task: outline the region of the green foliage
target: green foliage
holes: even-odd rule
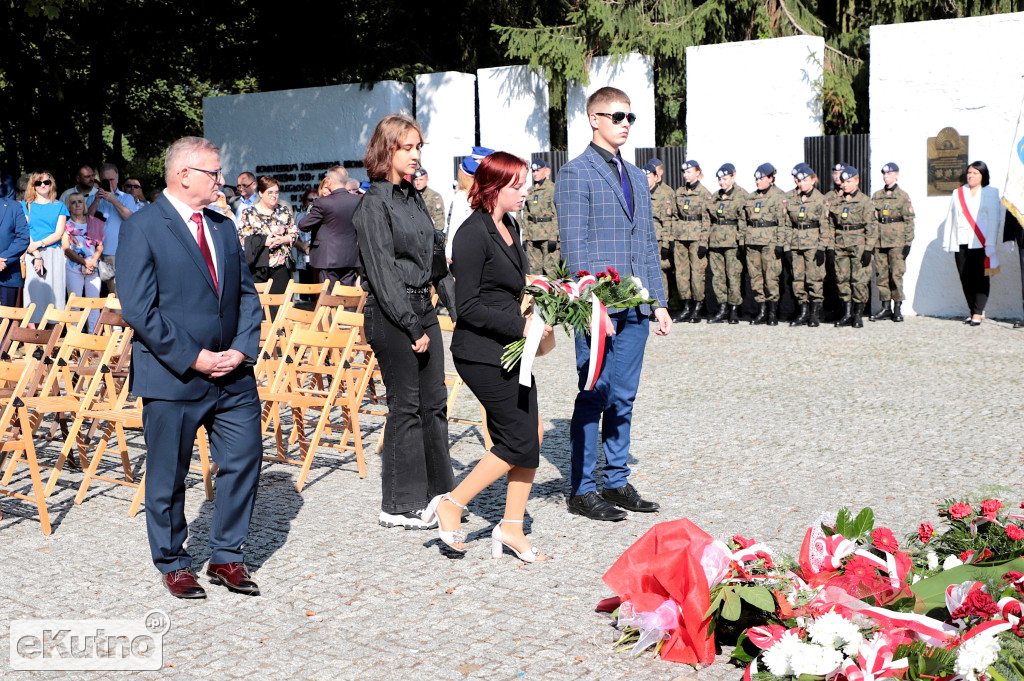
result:
[[[989,671],[996,681],[1019,681],[1024,678],[1024,640],[1011,631],[1000,634],[999,639],[1001,646],[1000,652],[995,664],[989,667]]]
[[[920,681],[929,680],[944,676],[952,675],[957,656],[957,651],[934,647],[925,642],[919,641],[910,644],[903,644],[897,647],[893,655],[894,660],[908,658],[908,667],[905,677],[905,681]]]
[[[710,618],[709,629],[709,635],[714,632],[720,619],[737,622],[743,613],[745,603],[756,610],[758,622],[771,617],[775,610],[775,602],[774,597],[768,589],[762,586],[743,584],[720,584],[710,591],[710,605],[705,615],[705,619]]]
[[[843,507],[838,511],[835,528],[822,524],[822,530],[828,537],[837,534],[852,541],[869,541],[869,536],[874,527],[874,517],[873,510],[869,507],[862,509],[854,519],[849,509]]]
[[[968,581],[978,581],[998,583],[1005,583],[1001,576],[1011,571],[1024,572],[1024,557],[1015,560],[995,565],[982,565],[967,564],[956,567],[922,580],[910,587],[919,600],[921,605],[915,610],[942,619],[948,618],[949,614],[946,608],[945,591],[948,586]],[[997,601],[999,591],[995,591]]]

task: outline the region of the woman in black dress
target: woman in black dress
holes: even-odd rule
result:
[[[433,498],[424,515],[424,521],[439,520],[439,536],[452,550],[465,551],[465,536],[460,530],[460,509],[490,484],[507,475],[508,486],[503,520],[492,530],[492,557],[499,558],[507,545],[524,562],[545,561],[523,534],[523,517],[538,463],[542,431],[538,414],[535,382],[528,388],[518,385],[518,369],[503,371],[501,361],[504,345],[527,335],[530,324],[542,321],[521,316],[519,299],[526,280],[527,262],[513,214],[521,208],[526,195],[527,164],[521,159],[505,152],[496,152],[481,160],[468,198],[474,211],[458,229],[452,245],[452,272],[455,277],[455,299],[459,317],[450,348],[457,371],[484,407],[493,447],[453,491]],[[544,327],[544,337],[551,333],[551,327]]]

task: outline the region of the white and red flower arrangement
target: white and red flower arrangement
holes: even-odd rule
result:
[[[847,509],[820,519],[806,531],[798,559],[776,556],[767,546],[737,535],[730,540],[716,540],[686,519],[658,524],[626,551],[603,577],[616,596],[601,602],[597,609],[613,613],[623,634],[616,644],[639,653],[651,647],[665,660],[708,666],[715,659],[716,635],[734,645],[732,661],[745,666],[744,679],[751,681],[879,681],[886,678],[913,681],[1019,681],[1024,678],[1024,528],[1024,512],[1006,512],[1006,506],[994,498],[975,503],[962,498],[940,504],[941,530],[927,521],[901,546],[891,529],[875,526],[873,510],[866,508],[854,517]]]

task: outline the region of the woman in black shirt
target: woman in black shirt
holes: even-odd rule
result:
[[[424,522],[420,516],[430,498],[453,489],[454,477],[449,456],[443,345],[436,311],[431,301],[431,284],[447,274],[446,267],[433,273],[434,227],[421,198],[406,177],[417,169],[423,139],[417,123],[404,115],[389,115],[379,122],[368,145],[364,161],[371,184],[352,215],[368,294],[363,313],[366,334],[379,364],[387,393],[388,413],[382,452],[382,508],[379,521],[382,526],[429,530],[437,524]]]

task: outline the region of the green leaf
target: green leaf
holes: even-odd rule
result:
[[[737,621],[741,615],[742,607],[742,600],[735,590],[729,589],[726,593],[724,606],[722,610],[722,617],[731,621]]]
[[[860,511],[853,523],[853,534],[850,538],[863,536],[873,529],[874,523],[874,515],[873,511],[870,507],[866,507]]]
[[[921,602],[915,608],[915,612],[927,614],[937,609],[941,609],[943,615],[947,614],[945,602],[945,591],[948,586],[961,583],[965,581],[985,581],[990,580],[1001,581],[1002,575],[1010,571],[1017,571],[1024,572],[1024,558],[1019,558],[1011,561],[995,565],[980,566],[969,564],[959,566],[925,579],[911,586],[912,591],[918,596]]]
[[[773,612],[775,609],[775,600],[771,593],[766,587],[760,586],[745,586],[736,588],[740,597],[748,603],[764,611]]]
[[[851,537],[852,528],[851,521],[852,523],[850,512],[847,508],[843,507],[838,511],[835,526],[835,531],[844,537]]]

